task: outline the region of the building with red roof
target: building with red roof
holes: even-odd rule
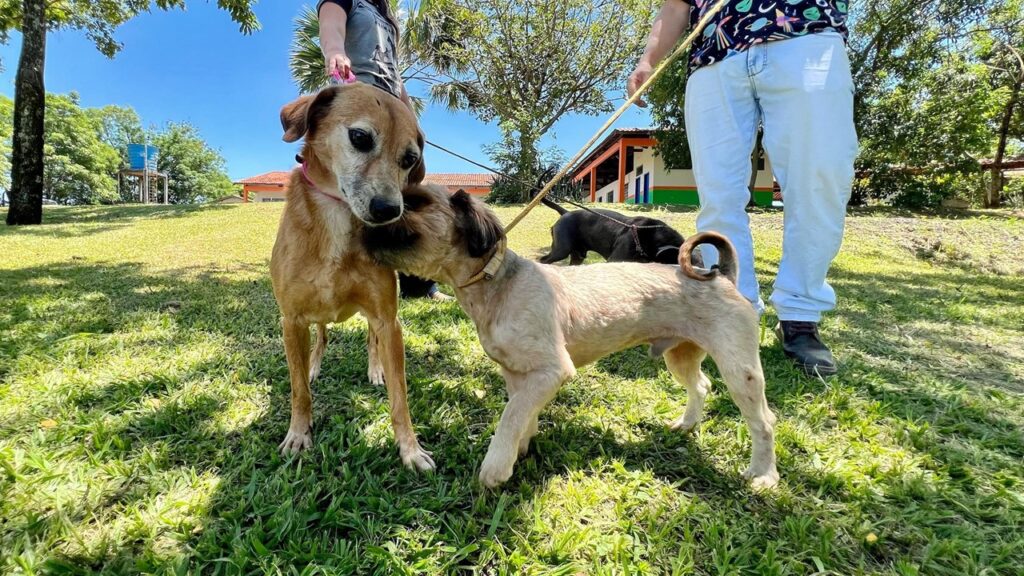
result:
[[[264,202],[285,201],[291,172],[287,171],[273,171],[239,180],[234,183],[242,186],[242,202]],[[450,193],[455,193],[460,189],[477,196],[484,197],[489,195],[494,176],[489,174],[455,173],[435,173],[426,175],[424,182],[446,187]]]
[[[469,173],[435,173],[426,175],[424,182],[446,187],[450,193],[454,193],[461,189],[473,195],[483,197],[487,196],[490,192],[494,177],[492,174]]]
[[[240,180],[234,183],[242,186],[242,202],[272,202],[285,200],[291,171],[273,171]]]

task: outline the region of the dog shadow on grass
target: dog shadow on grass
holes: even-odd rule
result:
[[[672,431],[652,417],[633,424],[627,438],[588,418],[562,417],[579,399],[563,392],[542,415],[541,433],[505,488],[483,491],[475,479],[506,397],[496,366],[482,355],[471,324],[455,304],[403,303],[401,315],[406,335],[410,411],[422,444],[434,453],[439,469],[431,475],[403,470],[388,422],[385,391],[366,382],[365,330],[358,321],[332,328],[322,372],[314,387],[314,448],[296,457],[282,457],[276,449],[288,426],[289,386],[276,308],[263,267],[232,271],[201,269],[152,274],[133,264],[82,264],[72,263],[1,272],[0,331],[13,336],[0,345],[5,364],[3,379],[29,377],[33,361],[66,369],[111,371],[87,385],[37,389],[38,402],[8,411],[0,426],[20,443],[104,476],[117,469],[117,480],[67,488],[75,493],[60,515],[29,509],[12,516],[2,530],[48,543],[43,552],[51,565],[106,571],[169,568],[265,571],[296,562],[330,562],[337,570],[356,572],[396,562],[416,562],[413,551],[389,547],[396,539],[434,547],[436,542],[478,543],[482,526],[491,526],[492,538],[508,541],[532,524],[529,507],[555,481],[577,471],[598,473],[609,460],[699,498],[726,515],[744,513],[749,524],[771,529],[780,519],[855,508],[865,496],[844,478],[811,465],[811,455],[798,443],[786,443],[779,452],[783,483],[796,494],[815,494],[814,498],[784,498],[751,492],[738,474],[749,456],[749,440],[739,440],[736,454],[714,455],[692,437]],[[903,441],[907,448],[956,466],[976,462],[978,450],[994,454],[989,472],[1021,454],[979,429],[952,426]],[[67,531],[88,535],[124,523],[138,511],[154,511],[197,477],[201,503],[179,504],[189,510],[185,520],[162,524],[147,536],[115,528],[105,546],[77,546]],[[769,401],[784,418],[795,411],[803,394],[824,394],[827,384],[793,378],[776,348],[764,349]],[[900,400],[880,386],[864,386],[863,394],[880,401],[885,419],[940,421],[934,405],[949,401],[920,386],[899,390]],[[635,348],[596,363],[595,371],[668,388],[674,397],[685,397],[682,387],[663,376],[664,365]],[[880,517],[897,516],[907,503],[954,498],[956,494],[906,493],[895,476],[884,488],[892,501],[876,503],[870,514]],[[154,364],[134,376],[115,376],[119,367],[88,364],[125,348]],[[965,404],[962,421],[979,423],[1011,438],[1013,422]],[[718,386],[707,416],[742,421],[727,394]],[[11,493],[41,489],[43,474],[21,464]],[[874,280],[839,274],[849,298],[875,290]],[[40,413],[67,414],[38,446],[34,441]],[[905,291],[891,296],[919,307],[928,305],[922,294]],[[849,322],[866,329],[873,319],[844,312]],[[509,503],[499,520],[494,513],[504,498]],[[972,480],[969,475],[956,481],[964,491]],[[844,332],[853,345],[888,337],[859,340]],[[135,336],[141,325],[152,329]]]

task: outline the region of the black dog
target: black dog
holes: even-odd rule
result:
[[[570,211],[546,198],[541,201],[561,215],[552,228],[552,246],[549,253],[538,260],[547,265],[570,257],[570,265],[580,265],[585,259],[588,251],[599,252],[607,261],[656,262],[666,264],[678,264],[678,250],[684,241],[684,237],[662,221],[644,216],[631,217],[609,210],[592,208]],[[696,266],[703,266],[702,262],[695,262]]]

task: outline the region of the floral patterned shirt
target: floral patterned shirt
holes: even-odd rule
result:
[[[846,22],[848,9],[848,0],[726,0],[726,4],[714,17],[695,42],[690,52],[690,64],[691,70],[717,62],[744,51],[753,45],[764,42],[791,38],[824,31],[834,31],[846,36],[847,32]],[[683,0],[692,6],[690,17],[690,27],[695,27],[703,14],[714,4],[716,0]]]

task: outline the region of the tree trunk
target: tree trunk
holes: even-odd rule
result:
[[[518,137],[519,143],[519,150],[517,172],[516,176],[520,181],[531,182],[537,177],[538,161],[536,147],[536,140],[529,129],[520,129]],[[523,189],[523,196],[520,200],[523,202],[529,202],[532,191]]]
[[[44,169],[43,161],[45,97],[44,73],[46,33],[45,0],[23,0],[22,46],[15,83],[15,99],[13,124],[10,206],[6,220],[8,225],[40,224],[42,220],[42,200]]]
[[[1023,78],[1019,77],[1015,83],[1009,100],[1004,111],[1004,115],[1000,126],[999,139],[994,161],[989,189],[984,202],[985,207],[995,207],[999,205],[1002,186],[1002,171],[1000,166],[1004,157],[1009,129],[1022,84]]]

